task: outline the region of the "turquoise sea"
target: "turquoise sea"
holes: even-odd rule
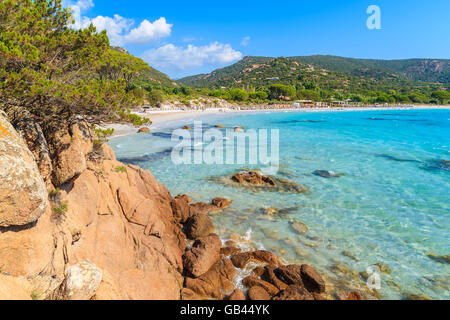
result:
[[[188,194],[193,200],[208,202],[216,196],[231,198],[234,202],[230,208],[213,216],[217,231],[224,240],[238,234],[249,240],[248,246],[270,250],[281,255],[290,263],[310,263],[319,270],[337,287],[365,288],[362,272],[376,263],[382,266],[380,295],[385,299],[405,299],[410,293],[434,299],[450,299],[450,265],[443,259],[431,258],[429,254],[440,256],[450,255],[450,110],[442,110],[392,110],[333,112],[266,112],[212,115],[194,118],[202,121],[205,129],[221,124],[229,128],[240,126],[250,129],[280,129],[280,169],[276,175],[309,188],[310,192],[301,194],[264,191],[258,192],[216,182],[211,178],[230,175],[243,168],[268,169],[260,165],[174,165],[171,158],[171,148],[177,143],[170,141],[172,131],[187,124],[193,126],[193,119],[176,120],[152,129],[152,133],[114,138],[110,142],[119,160],[148,169],[167,186],[173,195]],[[327,179],[312,174],[316,170],[329,170],[343,175],[339,178]],[[299,234],[290,226],[293,221],[303,222],[308,228],[307,234]],[[271,216],[264,213],[266,208],[275,208],[282,211]]]

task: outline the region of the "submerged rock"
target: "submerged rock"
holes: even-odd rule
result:
[[[446,264],[450,264],[450,255],[437,255],[433,253],[429,253],[431,254],[428,254],[428,257],[433,260],[440,263]]]
[[[263,175],[260,173],[256,171],[251,171],[247,172],[243,171],[232,175],[231,180],[240,184],[246,184],[260,186],[266,186],[273,187],[277,184],[276,183],[271,177]]]
[[[268,207],[270,208],[260,208],[258,211],[262,212],[264,215],[275,216],[283,216],[289,214],[298,210],[298,207],[285,208],[281,208],[281,209],[273,207]]]
[[[417,294],[405,294],[404,297],[406,300],[410,300],[423,301],[432,300],[428,297],[423,295]]]
[[[359,261],[359,259],[350,252],[345,250],[341,252],[341,255],[345,256],[355,261]]]
[[[291,227],[298,233],[301,234],[305,234],[309,231],[308,227],[304,223],[297,221],[294,221],[290,222]]]
[[[392,270],[385,264],[381,263],[377,263],[373,265],[377,267],[378,267],[381,273],[390,274],[392,274]]]
[[[336,173],[332,171],[322,170],[317,170],[313,172],[314,175],[319,176],[325,178],[338,178],[342,176],[343,175],[336,174]]]
[[[423,169],[431,171],[437,170],[450,171],[450,161],[442,159],[436,159],[438,160],[433,160],[427,161],[427,162],[423,167]]]
[[[212,178],[213,181],[225,184],[232,184],[238,186],[247,188],[252,191],[256,192],[262,190],[272,191],[277,192],[283,192],[302,193],[310,191],[306,188],[292,181],[285,179],[281,178],[277,178],[262,174],[257,171],[242,171],[237,173],[230,177],[226,177]]]

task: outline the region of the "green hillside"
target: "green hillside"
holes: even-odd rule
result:
[[[341,72],[357,76],[364,76],[376,78],[388,77],[391,73],[413,81],[450,83],[450,60],[440,59],[417,59],[393,60],[357,59],[326,55],[315,55],[313,56],[304,56],[292,57],[297,61],[338,72]]]
[[[218,97],[228,97],[223,92],[228,92],[239,89],[249,93],[256,92],[266,92],[270,99],[306,99],[320,101],[338,100],[347,99],[372,103],[441,103],[445,101],[450,87],[449,83],[443,83],[416,81],[410,79],[396,70],[418,70],[417,74],[412,71],[407,74],[415,74],[415,80],[420,78],[419,71],[422,77],[429,79],[432,73],[420,63],[415,63],[412,59],[401,63],[395,61],[369,60],[350,59],[330,56],[314,56],[310,57],[275,58],[265,57],[246,57],[240,61],[230,66],[216,70],[209,74],[204,74],[188,77],[177,81],[183,85],[194,88],[204,88],[220,91],[213,94]],[[443,59],[440,66],[446,64]]]
[[[337,71],[316,65],[300,62],[298,58],[247,57],[231,66],[216,70],[211,73],[184,78],[179,80],[180,84],[196,88],[209,88],[213,89],[234,88],[239,88],[247,90],[260,90],[275,83],[295,86],[296,88],[329,90],[347,92],[360,92],[368,90],[375,91],[379,90],[384,91],[392,89],[400,90],[404,88],[412,89],[417,87],[432,86],[428,84],[420,84],[407,79],[400,75],[379,69],[365,70],[361,68],[356,71],[355,65],[350,62],[346,65],[333,68],[341,70]],[[340,65],[336,61],[333,65]],[[350,72],[347,70],[355,70]]]
[[[163,73],[147,65],[147,67],[140,70],[138,72],[134,77],[133,82],[134,85],[139,86],[145,88],[156,88],[173,87],[177,87],[178,83]],[[131,55],[128,51],[122,48],[118,47],[112,47],[112,49],[124,55],[128,55],[130,59],[137,59]],[[146,64],[145,62],[142,63]]]

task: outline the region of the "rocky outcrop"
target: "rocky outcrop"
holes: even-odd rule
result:
[[[186,230],[186,234],[190,240],[194,240],[198,238],[205,237],[209,235],[214,232],[214,226],[212,221],[210,217],[205,214],[200,213],[196,213],[187,220],[185,228]]]
[[[250,288],[248,292],[249,299],[255,301],[261,301],[270,300],[272,296],[262,287],[258,286],[254,286]]]
[[[265,281],[253,276],[249,276],[245,278],[244,278],[242,282],[246,287],[251,288],[257,286],[262,288],[271,296],[273,296],[279,293],[280,291],[278,288],[271,284]]]
[[[49,148],[44,134],[41,127],[37,121],[31,118],[21,120],[17,125],[16,128],[18,132],[30,151],[33,153],[41,175],[47,185],[51,184],[51,177],[53,169]]]
[[[68,126],[68,130],[62,129],[52,135],[49,145],[53,162],[53,170],[52,181],[55,187],[58,187],[81,175],[81,173],[87,169],[87,155],[92,152],[93,148],[92,137],[91,131],[87,123],[80,122],[76,122]]]
[[[171,204],[174,216],[178,223],[184,224],[189,218],[190,216],[190,206],[191,200],[188,196],[184,195],[180,195],[176,197],[176,198],[172,200]]]
[[[176,300],[217,299],[246,300],[246,295],[236,287],[237,268],[244,268],[250,261],[260,266],[241,283],[248,288],[249,299],[321,299],[320,295],[325,289],[325,284],[316,271],[307,265],[291,268],[300,281],[291,281],[283,272],[283,263],[280,258],[268,251],[261,250],[242,253],[237,243],[228,240],[222,248],[222,240],[214,233],[214,226],[208,214],[229,207],[231,200],[216,197],[211,203],[194,203],[185,195],[173,198],[167,189],[148,172],[136,166],[121,164],[107,145],[92,147],[89,127],[82,123],[74,123],[47,138],[36,123],[22,124],[20,137],[2,115],[0,119],[0,160],[0,175],[2,183],[0,189],[0,299],[60,299],[83,300],[153,299]],[[281,181],[274,179],[278,189]],[[36,139],[40,140],[35,144],[30,143]],[[17,165],[10,169],[11,162]],[[46,185],[41,176],[46,176]]]
[[[245,301],[246,299],[245,294],[239,289],[235,289],[232,294],[229,296],[228,300],[233,301]]]
[[[278,257],[269,251],[261,250],[258,251],[240,253],[233,255],[231,259],[233,263],[236,268],[242,269],[246,267],[248,263],[252,262],[261,263],[265,263],[278,266],[283,264]]]
[[[223,299],[235,289],[234,282],[237,272],[229,260],[225,258],[220,258],[206,273],[197,278],[187,277],[185,281],[185,287],[194,292],[198,296],[207,297],[213,299]]]
[[[134,166],[127,166],[115,160],[114,154],[106,144],[93,153],[88,131],[82,125],[71,125],[68,130],[55,134],[62,140],[57,143],[56,136],[47,139],[53,167],[52,178],[59,188],[53,189],[52,183],[48,184],[49,194],[36,164],[38,152],[30,152],[20,137],[2,115],[0,122],[0,174],[2,182],[0,186],[0,299],[145,299],[180,299],[184,280],[182,257],[186,248],[186,239],[172,209],[173,200],[168,190],[148,172]],[[22,139],[28,141],[23,132]]]
[[[318,293],[324,293],[326,288],[325,282],[319,274],[315,269],[308,265],[305,264],[301,266],[301,275],[303,282],[303,283],[308,290],[308,291]]]
[[[76,264],[67,268],[66,277],[60,287],[53,294],[51,298],[54,300],[90,300],[96,292],[102,280],[103,274],[101,270],[88,260]]]
[[[219,260],[220,256],[220,250],[222,243],[220,239],[217,235],[213,234],[213,235],[196,240],[191,249],[185,253],[184,258],[184,263],[185,271],[189,274],[194,277],[199,277],[204,274]]]
[[[291,285],[286,289],[282,291],[276,296],[272,299],[275,300],[293,300],[297,301],[304,300],[315,300],[314,295],[309,292],[303,287],[295,285]]]
[[[47,198],[47,190],[43,180],[39,172],[34,156],[29,150],[10,123],[7,120],[4,114],[0,112],[0,221],[0,227],[24,226],[37,221],[45,211],[48,205]]]
[[[287,266],[283,266],[277,269],[276,271],[284,282],[290,285],[303,285],[303,283],[301,273],[301,266],[295,265],[289,265]]]
[[[267,265],[261,275],[262,279],[272,284],[280,290],[284,290],[289,286],[285,282],[281,281],[276,274],[277,270],[276,266],[272,265]]]
[[[277,273],[284,282],[290,285],[295,285],[305,287],[309,292],[314,293],[324,293],[326,288],[324,280],[322,278],[315,269],[308,265],[304,264],[305,265],[291,265],[279,267],[275,272]]]

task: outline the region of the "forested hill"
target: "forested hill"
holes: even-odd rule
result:
[[[249,56],[231,66],[216,70],[209,74],[204,74],[183,78],[178,81],[182,84],[193,87],[207,87],[211,88],[228,87],[237,87],[241,84],[257,87],[268,85],[272,81],[277,81],[286,84],[294,84],[297,80],[314,79],[327,87],[335,81],[350,82],[377,90],[382,90],[386,87],[402,85],[406,82],[438,82],[446,84],[450,84],[450,60],[433,60],[421,59],[399,60],[370,60],[347,58],[332,56],[316,55],[311,56],[284,58],[256,57]]]
[[[178,86],[178,83],[165,74],[149,66],[145,67],[147,68],[143,68],[135,75],[135,79],[133,80],[134,84],[145,88],[150,87],[154,88],[155,87],[174,87]],[[124,55],[128,55],[129,60],[135,59],[126,49],[118,47],[110,47],[114,50]]]
[[[450,83],[450,60],[446,59],[416,59],[394,60],[359,59],[325,55],[314,55],[312,56],[304,56],[292,57],[297,61],[338,72],[341,72],[357,76],[378,77],[382,77],[391,74],[395,74],[413,81]]]

